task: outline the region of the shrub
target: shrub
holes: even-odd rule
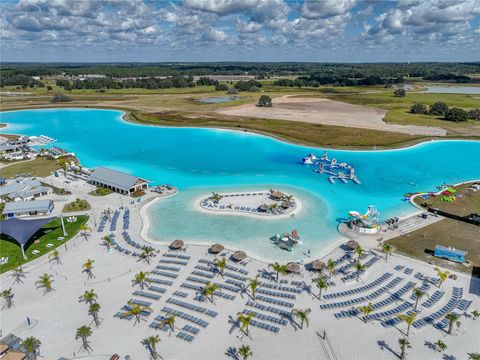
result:
[[[478,120],[480,120],[480,108],[476,108],[469,111],[468,114],[469,119]]]
[[[468,113],[464,110],[463,109],[454,107],[450,109],[446,112],[445,117],[446,120],[458,122],[459,121],[466,121],[468,118]]]
[[[447,105],[448,104],[446,104],[442,102],[437,102],[430,106],[429,113],[433,115],[444,116],[448,110],[449,109]]]
[[[257,106],[262,107],[270,107],[272,106],[272,102],[271,98],[267,95],[262,95],[259,100],[257,104]]]
[[[69,97],[65,95],[61,94],[55,94],[52,99],[52,102],[55,103],[60,103],[72,101],[73,100]]]
[[[425,114],[427,113],[427,109],[425,105],[424,104],[416,103],[414,104],[413,104],[410,110],[411,113],[416,114]]]
[[[228,86],[226,84],[222,83],[215,85],[215,90],[218,91],[226,91],[228,90]]]
[[[406,95],[406,91],[405,90],[400,88],[401,89],[396,89],[394,92],[394,96],[399,97],[404,97]]]
[[[53,90],[53,87],[49,85],[47,87],[48,92],[49,91]]]

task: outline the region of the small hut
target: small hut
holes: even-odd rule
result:
[[[286,201],[284,201],[281,203],[281,207],[284,209],[286,209],[290,208],[291,205],[292,204]]]
[[[237,251],[232,255],[232,259],[235,261],[239,262],[247,258],[247,256],[245,252],[243,251]]]
[[[271,198],[275,200],[283,200],[285,196],[286,195],[282,192],[278,191],[272,191],[270,195]]]
[[[267,204],[263,204],[258,207],[258,211],[263,212],[267,212],[270,208]]]
[[[300,271],[300,266],[299,264],[294,262],[291,262],[286,265],[287,269],[288,272],[295,273]]]
[[[316,271],[322,271],[325,267],[326,266],[325,263],[319,260],[313,260],[309,265],[310,269]]]
[[[224,250],[224,246],[220,244],[217,243],[217,244],[212,245],[209,250],[211,254],[217,254]]]
[[[348,245],[346,246],[352,250],[354,250],[358,247],[356,246],[359,246],[358,242],[354,240],[349,240],[351,241],[348,241],[346,245]]]
[[[169,247],[170,247],[170,249],[174,250],[178,250],[182,248],[184,246],[184,242],[181,240],[176,240],[172,242]]]

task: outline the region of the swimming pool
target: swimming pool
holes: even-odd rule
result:
[[[45,135],[58,139],[57,145],[75,152],[85,167],[108,166],[144,177],[158,184],[169,183],[179,186],[180,194],[157,202],[148,209],[151,225],[148,236],[159,241],[169,241],[178,238],[194,242],[219,242],[246,250],[261,256],[280,260],[297,259],[309,250],[314,254],[329,246],[338,239],[337,226],[339,221],[345,218],[350,210],[365,211],[368,205],[375,204],[383,217],[406,215],[414,209],[402,200],[403,193],[434,190],[442,182],[455,183],[480,177],[480,142],[468,141],[435,141],[404,149],[372,152],[329,150],[329,155],[353,165],[362,184],[330,184],[327,175],[321,175],[300,164],[301,158],[312,152],[321,155],[323,150],[286,143],[266,136],[226,130],[186,128],[166,128],[133,124],[121,120],[122,112],[110,110],[72,109],[47,109],[0,113],[0,121],[10,125],[1,132],[20,133],[31,135]],[[301,197],[303,211],[295,218],[268,220],[227,215],[205,214],[194,209],[192,204],[203,195],[213,191],[262,190],[274,187]],[[291,231],[297,229],[304,243],[295,253],[288,253],[273,247],[268,240],[273,233]]]

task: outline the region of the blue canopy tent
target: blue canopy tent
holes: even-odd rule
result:
[[[21,247],[23,257],[26,259],[25,251],[24,250],[24,246],[35,233],[46,224],[50,222],[57,217],[49,217],[51,218],[46,218],[31,220],[24,220],[16,218],[5,220],[0,222],[0,232],[11,237],[19,243]]]

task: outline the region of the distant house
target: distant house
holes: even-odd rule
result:
[[[5,153],[15,152],[21,149],[22,145],[10,144],[6,143],[8,144],[0,144],[0,152],[7,152]]]
[[[447,259],[453,261],[461,263],[465,262],[465,258],[466,252],[461,250],[458,250],[452,247],[447,247],[440,245],[436,245],[434,252],[434,256]]]
[[[126,173],[104,167],[100,167],[95,169],[89,177],[89,182],[97,186],[104,187],[110,189],[114,191],[122,194],[129,195],[139,190],[148,188],[149,181]]]
[[[54,208],[54,204],[52,200],[39,200],[37,201],[22,201],[10,202],[6,203],[2,213],[8,218],[14,218],[36,216],[47,215],[51,213]]]
[[[0,202],[2,197],[7,197],[11,200],[16,201],[28,201],[33,200],[41,196],[49,195],[52,191],[51,188],[44,186],[37,180],[28,179],[24,179],[14,184],[4,186],[0,188]]]

